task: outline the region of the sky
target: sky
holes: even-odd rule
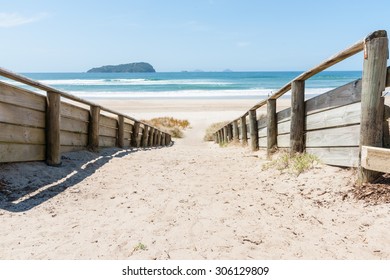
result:
[[[134,62],[150,62],[158,72],[169,72],[201,70],[206,71],[221,71],[228,69],[235,71],[305,71],[317,65],[322,61],[356,42],[375,30],[384,29],[390,32],[390,0],[353,1],[341,0],[312,1],[292,0],[119,0],[104,1],[96,0],[18,0],[6,1],[0,0],[0,67],[17,72],[84,72],[93,67]],[[334,67],[330,70],[361,70],[363,59],[361,53]]]

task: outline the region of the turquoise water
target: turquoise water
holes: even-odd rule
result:
[[[28,73],[22,74],[28,77],[83,98],[92,99],[106,98],[113,99],[131,99],[184,98],[252,98],[257,99],[267,97],[293,79],[302,72],[285,72],[188,72],[166,73]],[[361,77],[361,71],[325,71],[313,77],[306,82],[306,97],[313,96],[355,80]]]

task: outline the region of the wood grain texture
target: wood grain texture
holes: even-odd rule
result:
[[[46,128],[46,120],[45,113],[31,109],[20,107],[15,105],[7,104],[0,102],[0,122],[21,125],[39,128]]]
[[[99,125],[102,126],[114,128],[116,129],[117,127],[117,119],[115,118],[106,116],[101,114],[100,116]]]
[[[46,97],[38,94],[31,91],[26,90],[1,82],[0,83],[0,102],[16,105],[21,107],[28,108],[39,111],[45,112],[46,108]]]
[[[387,33],[384,31],[374,33],[365,40],[365,58],[363,64],[362,89],[361,106],[361,123],[360,146],[365,146],[382,147],[383,143],[383,125],[384,101],[381,95],[385,88],[387,71],[388,47],[388,42]],[[376,172],[361,168],[359,174],[359,182],[362,183],[370,182],[374,180],[380,175]]]
[[[284,134],[282,135],[278,135],[277,138],[277,146],[280,148],[289,148],[290,146],[290,134]]]
[[[0,142],[5,142],[19,144],[38,144],[43,145],[46,143],[45,134],[45,130],[41,128],[35,128],[16,125],[10,124],[0,123]]]
[[[305,115],[309,115],[319,111],[328,110],[332,108],[338,107],[358,102],[360,102],[361,98],[362,84],[362,80],[360,79],[342,86],[335,89],[309,99],[305,103]]]
[[[361,106],[360,102],[357,103],[355,103],[341,107],[338,107],[334,109],[323,111],[319,113],[314,114],[306,116],[306,131],[310,130],[348,125],[353,124],[360,124]]]
[[[115,147],[116,145],[117,139],[112,137],[103,136],[99,136],[99,147]]]
[[[284,122],[278,123],[277,128],[277,133],[278,135],[283,134],[290,133],[291,125],[291,121],[286,121]]]
[[[315,155],[319,158],[322,163],[331,165],[347,167],[357,167],[359,163],[359,147],[328,147],[326,148],[306,148],[306,153]]]
[[[342,127],[326,129],[321,130],[309,131],[306,134],[306,147],[332,147],[359,146],[360,125],[354,125],[350,126]]]
[[[240,128],[240,139],[242,140],[242,144],[245,145],[247,145],[248,142],[247,129],[246,116],[242,116],[244,117],[241,117]]]
[[[36,145],[22,144],[4,143],[0,143],[0,162],[4,163],[11,162],[16,162],[37,161],[41,161],[45,160],[46,156],[46,150],[45,145]]]
[[[107,136],[116,138],[117,136],[118,131],[117,128],[103,126],[99,126],[99,135],[102,136]]]
[[[88,135],[86,134],[73,132],[63,131],[61,133],[61,146],[81,146],[86,148],[88,144]]]
[[[257,151],[259,148],[258,129],[256,113],[256,110],[250,110],[249,113],[249,120],[250,132],[250,136],[251,150],[253,151]]]
[[[61,97],[59,93],[53,92],[47,92],[47,100],[46,123],[46,163],[51,166],[57,166],[61,164],[61,156],[60,147],[61,137],[60,122],[61,100],[60,102]]]
[[[305,87],[305,81],[297,80],[292,83],[291,99],[291,103],[292,107],[291,106],[290,140],[290,154],[299,153],[303,153],[305,146],[304,140],[305,122],[305,105],[304,101]]]
[[[369,170],[386,173],[390,173],[390,149],[381,148],[365,146],[362,146],[361,151],[361,166]]]
[[[70,119],[62,116],[61,119],[60,123],[60,127],[61,131],[66,131],[82,133],[88,134],[88,122],[78,120],[74,119]]]
[[[123,148],[124,146],[124,138],[125,140],[124,131],[124,117],[122,116],[118,116],[117,129],[117,145],[119,148]]]
[[[94,152],[98,151],[99,145],[99,129],[100,107],[92,106],[90,108],[90,113],[88,131],[88,149]]]
[[[277,129],[276,108],[276,100],[274,99],[269,99],[267,102],[267,152],[268,156],[269,156],[276,146],[277,142]]]
[[[61,110],[60,112],[61,116],[66,117],[70,119],[74,119],[86,122],[90,121],[89,120],[89,111],[86,109],[75,106],[75,105],[64,102],[61,102]]]

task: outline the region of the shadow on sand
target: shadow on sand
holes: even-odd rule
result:
[[[164,148],[166,147],[155,147],[151,148],[133,148],[127,149],[113,148],[103,149],[99,153],[95,153],[84,151],[63,153],[61,166],[57,167],[52,167],[48,166],[43,162],[18,163],[0,164],[0,209],[12,212],[22,212],[30,210],[40,205],[66,190],[74,186],[93,174],[101,167],[114,158],[121,158],[136,152],[146,152]],[[173,146],[173,142],[167,147]]]

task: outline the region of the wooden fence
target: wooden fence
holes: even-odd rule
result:
[[[125,115],[42,84],[4,69],[0,68],[0,75],[47,92],[46,96],[5,83],[0,82],[0,162],[40,161],[45,160],[50,165],[55,166],[61,164],[61,153],[86,149],[95,151],[103,147],[137,147],[166,146],[171,143],[171,135],[147,124]],[[61,101],[62,97],[73,101],[73,103]]]
[[[371,181],[377,177],[378,173],[361,164],[361,154],[362,146],[383,147],[384,100],[382,94],[386,86],[390,85],[390,71],[387,67],[388,51],[388,40],[386,31],[380,30],[374,32],[345,50],[328,59],[316,67],[302,74],[284,86],[267,99],[263,100],[252,107],[242,116],[215,132],[215,142],[220,143],[240,140],[245,146],[250,139],[250,147],[254,151],[262,147],[266,147],[268,156],[277,148],[288,148],[291,154],[305,152],[317,155],[324,163],[341,166],[359,167],[360,182],[366,182]],[[362,79],[355,81],[336,89],[305,101],[305,80],[335,64],[364,50],[363,72]],[[291,108],[276,112],[276,100],[291,89]],[[255,110],[266,105],[267,107],[267,114],[258,118]]]

